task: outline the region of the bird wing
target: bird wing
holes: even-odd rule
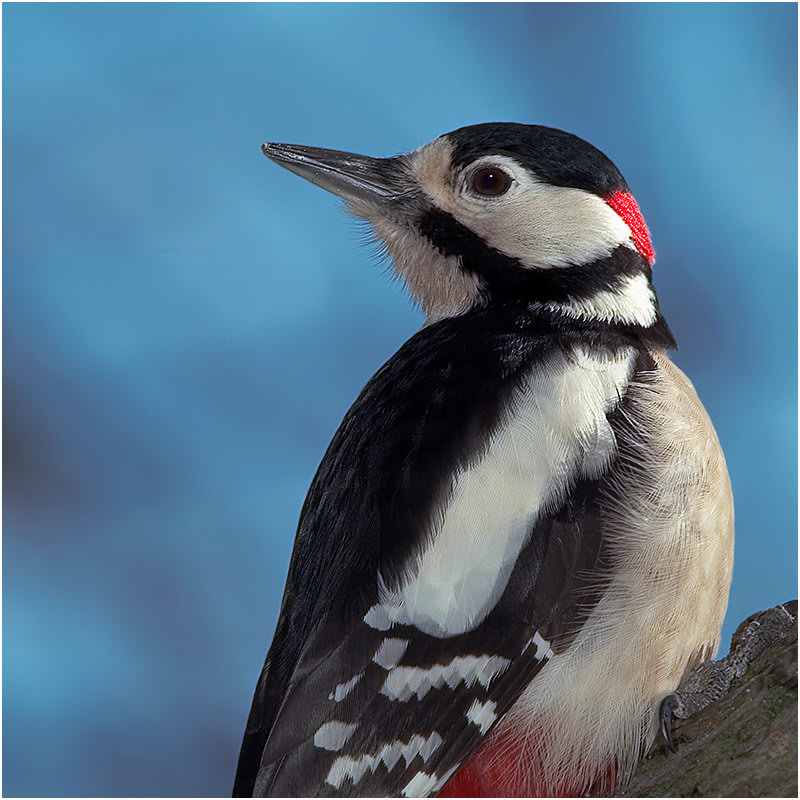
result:
[[[559,510],[537,521],[497,605],[477,628],[449,638],[437,637],[408,624],[374,627],[363,618],[349,622],[330,617],[318,621],[279,699],[271,689],[268,662],[253,708],[254,719],[271,703],[278,707],[264,740],[265,729],[253,726],[248,735],[255,746],[249,760],[254,779],[251,792],[256,796],[426,796],[436,793],[472,753],[551,655],[551,648],[565,647],[580,627],[595,587],[588,578],[602,558],[602,539],[595,507],[600,480],[583,482]],[[243,760],[239,770],[243,777],[248,764]]]
[[[516,330],[489,335],[484,325],[472,339],[450,335],[461,321],[447,321],[418,334],[371,380],[337,431],[311,487],[301,517],[278,627],[253,703],[234,788],[235,796],[425,796],[436,793],[482,741],[552,654],[571,641],[598,595],[597,574],[604,554],[598,504],[616,442],[608,420],[624,393],[637,356],[629,346],[595,359],[567,348],[550,355],[532,345],[526,353]],[[448,399],[462,398],[457,414]]]

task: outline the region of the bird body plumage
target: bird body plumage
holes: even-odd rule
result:
[[[639,208],[623,203],[625,219],[602,199],[630,191],[612,163],[577,137],[537,126],[491,125],[463,129],[398,159],[375,159],[284,145],[265,145],[266,155],[347,199],[353,212],[370,220],[414,296],[428,313],[428,322],[372,378],[347,414],[321,462],[302,511],[276,633],[257,687],[234,786],[235,796],[522,796],[579,793],[624,777],[655,735],[658,706],[691,665],[715,652],[730,581],[732,537],[731,492],[719,443],[692,386],[662,352],[674,344],[652,290],[647,229],[631,232]],[[511,209],[496,219],[497,200],[473,189],[499,186]],[[538,221],[539,229],[516,237],[514,227]]]

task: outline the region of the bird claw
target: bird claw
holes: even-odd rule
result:
[[[705,662],[697,666],[683,683],[680,690],[665,697],[660,704],[659,713],[660,729],[668,749],[674,753],[676,748],[672,735],[672,725],[675,718],[688,719],[704,709],[727,692],[735,679],[743,676],[752,662],[771,644],[785,637],[797,619],[797,602],[793,601],[755,614],[740,625],[732,639],[730,653],[719,662]]]
[[[660,704],[659,717],[660,729],[667,747],[670,752],[675,753],[677,750],[672,737],[672,727],[675,710],[680,706],[680,700],[677,694],[673,693],[664,698]]]

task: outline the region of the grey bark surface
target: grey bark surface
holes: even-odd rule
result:
[[[618,797],[798,797],[797,760],[797,601],[753,615],[740,625],[732,640],[731,651],[725,659],[701,665],[694,671],[678,694],[676,717],[686,715],[688,719],[675,719],[672,725],[672,737],[676,752],[671,752],[660,735],[648,755],[639,765],[631,781],[614,792]]]

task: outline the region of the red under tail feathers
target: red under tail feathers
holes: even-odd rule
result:
[[[500,735],[490,736],[469,760],[448,782],[439,793],[438,797],[449,798],[506,797],[579,797],[594,793],[599,788],[611,789],[616,781],[616,765],[611,765],[588,786],[561,782],[554,786],[545,785],[541,778],[543,771],[536,763],[535,749],[524,738],[505,732]]]

